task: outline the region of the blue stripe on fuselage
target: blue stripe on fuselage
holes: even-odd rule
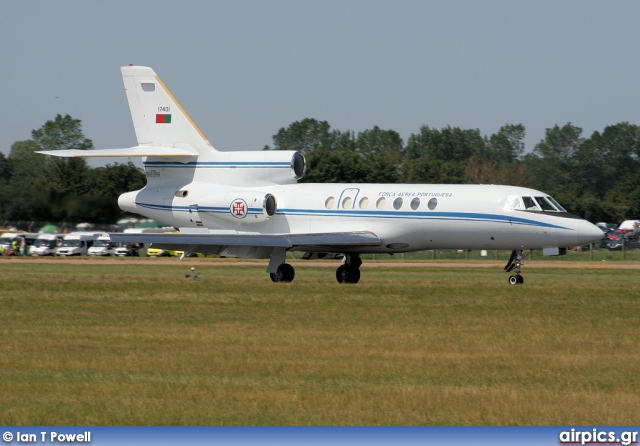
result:
[[[462,221],[482,221],[542,227],[565,230],[573,230],[570,228],[534,220],[497,214],[453,212],[428,212],[406,211],[354,210],[292,209],[278,209],[276,215],[290,215],[316,217],[321,216],[351,218],[400,218],[418,220],[439,220]],[[229,212],[229,208],[213,207],[199,207],[160,205],[136,202],[135,205],[150,209],[175,212],[187,212],[194,209],[200,212],[225,213]],[[251,208],[248,213],[262,213],[262,208]]]

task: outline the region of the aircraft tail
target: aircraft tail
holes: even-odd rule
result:
[[[126,93],[139,146],[171,147],[186,150],[196,155],[202,155],[214,150],[211,144],[156,74],[152,68],[132,65],[121,68]]]
[[[294,184],[305,175],[306,163],[304,156],[296,151],[259,151],[217,152],[151,68],[139,66],[121,67],[123,80],[138,143],[135,147],[92,150],[60,150],[40,151],[41,154],[60,157],[144,157],[143,162],[148,184],[153,183],[155,188],[159,183],[171,184],[171,189],[176,183],[187,184],[194,181],[243,187],[259,187],[278,184]]]

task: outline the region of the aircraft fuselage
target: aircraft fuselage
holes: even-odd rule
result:
[[[142,214],[180,228],[204,228],[266,234],[301,234],[335,232],[368,231],[376,234],[382,241],[381,246],[363,246],[342,251],[365,253],[389,253],[436,249],[539,249],[580,245],[597,239],[602,233],[597,227],[567,212],[549,212],[508,208],[507,197],[546,197],[544,193],[526,188],[511,186],[480,185],[378,184],[304,184],[278,185],[250,188],[231,187],[195,182],[184,186],[167,189],[146,189],[123,195],[119,203],[124,210]],[[246,213],[233,208],[234,197],[253,193],[259,195],[271,194],[278,201],[275,215],[263,220],[258,208],[252,215],[250,203]],[[207,197],[213,194],[229,197],[218,206],[207,206]]]

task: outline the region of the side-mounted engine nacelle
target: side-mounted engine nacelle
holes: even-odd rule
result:
[[[277,202],[274,195],[267,193],[259,193],[248,191],[231,191],[208,196],[199,201],[198,206],[198,213],[213,213],[216,217],[240,223],[248,223],[263,222],[274,216],[277,210]]]

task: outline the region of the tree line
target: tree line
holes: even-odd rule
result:
[[[273,137],[273,146],[265,146],[264,150],[298,150],[305,154],[308,164],[304,182],[509,184],[539,189],[553,196],[568,210],[592,221],[620,222],[627,218],[640,218],[640,127],[626,122],[612,125],[586,138],[581,129],[571,123],[547,129],[544,138],[529,152],[525,153],[525,127],[521,124],[506,124],[493,134],[484,136],[478,129],[463,129],[450,126],[440,129],[423,126],[405,142],[398,132],[377,127],[357,133],[332,129],[328,122],[307,118],[280,129]],[[90,168],[83,158],[44,157],[35,151],[66,149],[93,150],[93,143],[82,134],[81,121],[68,116],[59,115],[32,132],[32,139],[13,143],[8,157],[0,152],[0,221],[89,222],[100,224],[113,224],[123,215],[117,205],[117,197],[125,192],[142,188],[146,182],[144,173],[131,162]]]
[[[273,146],[266,146],[265,150],[301,150],[308,159],[308,175],[301,181],[314,182],[445,183],[500,184],[523,186],[544,191],[558,200],[567,210],[591,221],[620,222],[626,219],[640,218],[640,127],[626,122],[605,127],[602,132],[595,131],[590,137],[585,137],[581,128],[570,123],[546,129],[545,136],[530,152],[525,153],[525,127],[521,124],[505,124],[494,134],[484,135],[477,129],[464,129],[449,126],[441,129],[422,126],[418,133],[411,134],[405,144],[398,132],[377,127],[357,133],[332,129],[326,121],[304,119],[279,130],[273,138]]]
[[[114,224],[122,214],[117,205],[118,196],[125,192],[143,187],[147,183],[144,173],[132,163],[107,165],[106,167],[90,168],[83,158],[45,157],[35,151],[68,149],[93,150],[93,142],[83,136],[81,121],[68,116],[57,115],[55,119],[48,121],[39,129],[32,131],[32,139],[15,142],[12,146],[8,157],[0,152],[0,223],[10,221],[65,222],[69,223],[88,222],[99,224]]]

